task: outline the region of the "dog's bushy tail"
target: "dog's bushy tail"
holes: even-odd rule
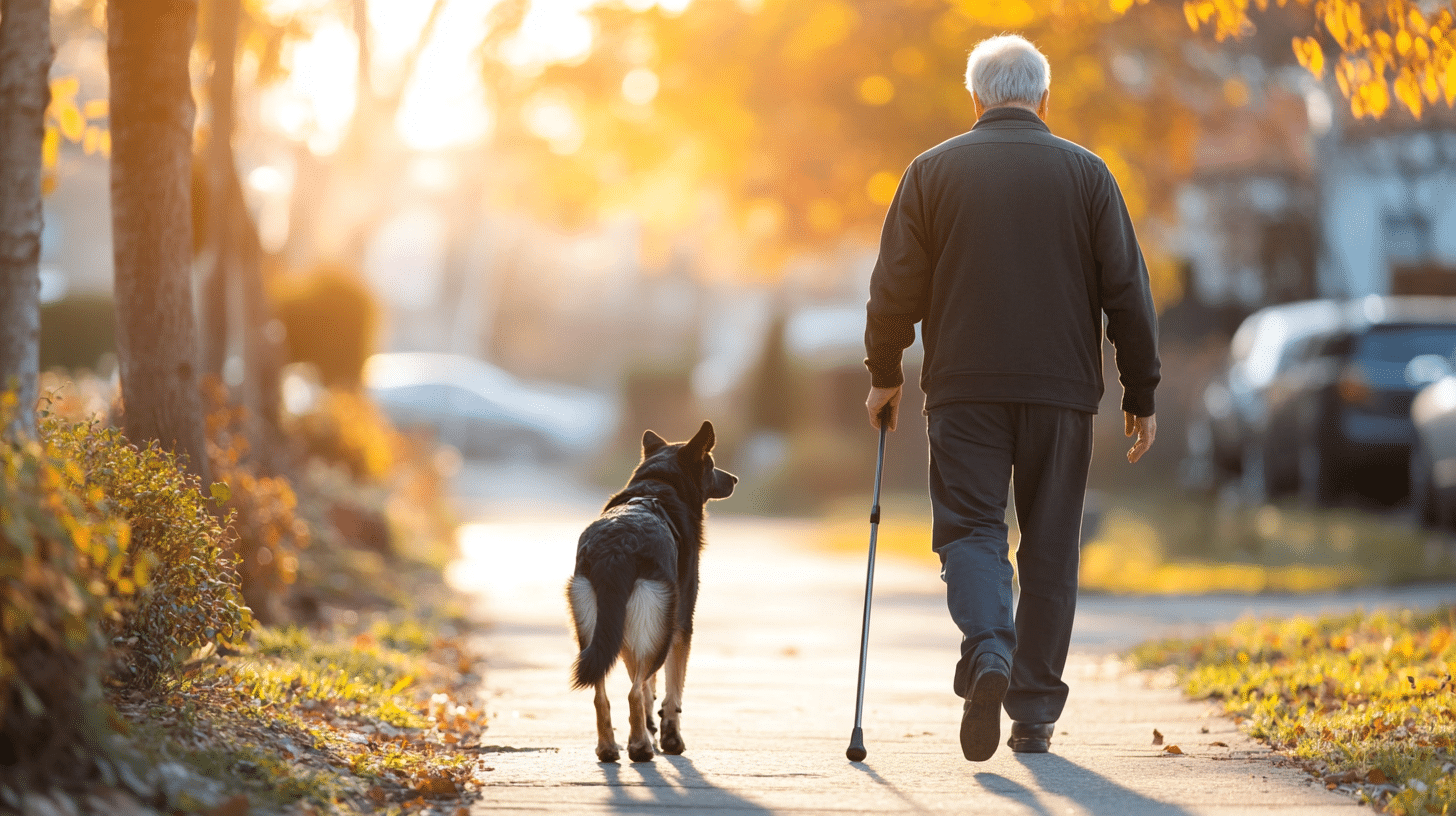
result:
[[[628,558],[618,556],[603,559],[590,577],[580,574],[574,575],[568,584],[567,593],[577,631],[578,641],[582,648],[572,666],[572,688],[591,687],[602,681],[615,664],[623,644],[628,604],[635,580]]]

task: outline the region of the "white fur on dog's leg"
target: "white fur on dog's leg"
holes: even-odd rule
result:
[[[667,614],[671,593],[669,586],[662,582],[654,580],[638,579],[627,602],[623,648],[644,661],[658,654],[670,632],[671,624]]]
[[[595,684],[594,706],[596,710],[598,734],[599,739],[596,751],[599,760],[603,762],[616,762],[620,757],[620,749],[616,743],[611,722],[610,706],[605,687],[605,681]]]
[[[686,669],[692,639],[687,633],[679,631],[674,633],[673,640],[666,662],[666,688],[661,712],[660,739],[663,753],[675,755],[685,752],[685,744],[681,735],[680,715]]]

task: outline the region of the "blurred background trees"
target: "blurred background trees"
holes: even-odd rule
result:
[[[976,0],[498,0],[209,0],[176,7],[154,33],[174,37],[169,138],[187,137],[187,189],[178,187],[183,145],[133,183],[133,133],[151,133],[128,101],[128,72],[161,66],[161,50],[136,65],[126,60],[124,14],[91,0],[56,0],[60,76],[70,79],[47,116],[51,223],[42,255],[43,335],[76,350],[42,349],[47,359],[109,370],[93,349],[107,334],[86,309],[114,297],[119,367],[133,433],[195,450],[188,376],[218,376],[247,413],[248,441],[265,470],[275,471],[288,393],[300,401],[317,384],[362,383],[362,357],[372,350],[432,350],[482,358],[519,377],[564,382],[618,395],[627,426],[684,421],[689,413],[728,412],[744,438],[792,439],[792,416],[811,428],[851,421],[827,404],[824,377],[854,377],[859,330],[852,326],[884,207],[910,158],[973,123],[962,77],[966,50],[983,36],[1014,29],[1036,40],[1053,62],[1052,129],[1104,156],[1122,184],[1149,256],[1157,300],[1174,328],[1211,321],[1207,307],[1236,311],[1346,285],[1313,268],[1321,239],[1313,204],[1290,205],[1278,224],[1249,226],[1269,241],[1239,241],[1269,273],[1253,284],[1233,259],[1215,274],[1195,202],[1247,189],[1252,173],[1275,177],[1291,201],[1317,201],[1319,146],[1375,116],[1391,127],[1440,125],[1455,94],[1449,5],[1343,0],[1192,2]],[[320,280],[349,281],[378,304],[317,298],[300,324],[297,297]],[[112,159],[115,236],[96,232],[99,172]],[[343,372],[328,348],[333,327],[357,359]],[[186,94],[177,83],[182,41],[196,58]],[[765,463],[789,454],[762,440],[744,447]],[[650,381],[657,397],[624,399],[623,392]],[[765,382],[807,380],[805,388],[765,388]],[[202,102],[195,124],[184,127],[193,97]],[[110,39],[111,76],[96,47]],[[144,100],[161,116],[160,92]]]

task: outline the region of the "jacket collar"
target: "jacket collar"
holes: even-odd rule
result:
[[[972,129],[1017,129],[1029,127],[1033,127],[1046,132],[1050,132],[1048,127],[1035,112],[1011,106],[1003,106],[986,111],[975,124]]]

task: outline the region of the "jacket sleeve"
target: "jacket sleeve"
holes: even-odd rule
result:
[[[871,277],[865,337],[867,357],[865,362],[875,387],[893,387],[903,383],[902,353],[915,339],[915,324],[924,318],[931,274],[917,165],[912,164],[903,177],[889,208],[883,227],[879,254]]]
[[[1157,351],[1157,318],[1151,294],[1149,276],[1123,197],[1115,180],[1104,165],[1100,169],[1093,242],[1101,307],[1107,316],[1107,336],[1114,346],[1116,364],[1123,389],[1122,410],[1138,417],[1154,414],[1154,392],[1160,380],[1160,363]]]

